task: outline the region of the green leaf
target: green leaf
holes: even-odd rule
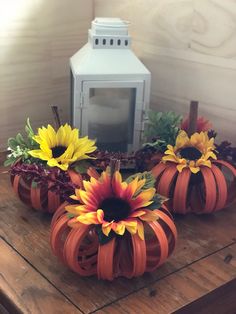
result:
[[[146,181],[144,185],[141,190],[145,190],[151,188],[153,188],[155,185],[155,179],[151,172],[150,171],[146,171],[142,173],[137,173],[128,177],[126,180],[127,184],[128,183],[132,182],[138,175],[139,180],[145,179]],[[140,193],[140,191],[137,192]]]
[[[96,231],[98,235],[98,239],[100,244],[103,245],[107,243],[113,239],[116,235],[114,231],[113,232],[112,229],[107,237],[102,231],[102,229],[100,225],[99,225],[97,226],[96,227]]]
[[[25,145],[25,142],[21,134],[19,132],[16,136],[16,140],[19,145]]]
[[[13,157],[11,157],[6,160],[5,159],[4,166],[6,167],[10,166],[14,163],[16,159],[12,156]]]
[[[25,127],[25,131],[30,139],[33,139],[31,138],[35,135],[33,130],[31,126],[29,118],[27,118],[26,126]]]
[[[16,149],[18,144],[15,138],[9,138],[8,141],[8,146],[13,150],[15,150]]]
[[[37,182],[33,181],[32,180],[31,187],[34,189],[36,189],[38,185]]]
[[[149,121],[145,125],[145,129],[144,133],[146,142],[155,142],[153,146],[156,149],[163,152],[168,144],[174,145],[178,133],[180,128],[180,124],[182,120],[182,116],[178,115],[173,112],[164,112],[166,113],[160,112],[150,111],[148,115]]]
[[[83,161],[76,162],[73,166],[74,170],[78,173],[86,173],[88,169],[91,165],[90,162],[89,162],[85,160],[81,160]]]
[[[169,199],[159,194],[156,194],[153,199],[153,203],[151,204],[147,207],[145,208],[151,210],[159,209],[162,205],[162,204],[168,200]]]
[[[68,213],[66,214],[67,218],[71,219],[75,217],[75,215],[71,213]]]

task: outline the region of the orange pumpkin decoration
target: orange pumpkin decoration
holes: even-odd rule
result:
[[[98,178],[85,182],[83,189],[77,190],[72,198],[80,202],[72,205],[64,204],[54,214],[51,227],[51,246],[54,253],[63,263],[82,276],[97,275],[99,279],[112,280],[120,275],[129,278],[141,275],[145,272],[151,272],[161,265],[173,251],[175,246],[177,233],[172,217],[167,208],[163,205],[158,209],[150,209],[155,190],[154,188],[141,189],[145,184],[145,180],[134,179],[129,183],[123,182],[118,171],[112,176],[105,172]]]
[[[49,174],[47,180],[40,184],[35,183],[35,177],[31,175],[30,176],[25,173],[18,173],[13,170],[11,173],[11,183],[13,187],[14,191],[21,201],[26,205],[36,210],[50,213],[54,213],[58,208],[65,200],[62,194],[61,191],[54,191],[55,177],[53,174]],[[80,186],[82,179],[81,175],[71,170],[68,170],[67,173],[69,177],[68,179],[76,186]],[[12,169],[16,166],[18,165],[14,165]]]
[[[69,187],[69,183],[74,183],[78,187],[83,179],[69,167],[73,165],[81,168],[82,164],[77,164],[82,161],[93,158],[89,155],[96,150],[95,141],[88,139],[88,137],[79,137],[79,130],[75,128],[73,129],[67,124],[61,125],[57,131],[50,125],[46,127],[38,128],[38,133],[34,134],[28,119],[27,124],[25,129],[27,134],[27,141],[19,133],[16,137],[16,139],[10,138],[8,142],[11,153],[8,155],[8,159],[5,164],[12,165],[10,172],[12,185],[14,190],[20,199],[27,205],[37,210],[46,212],[53,213],[64,200],[67,196],[64,189]],[[71,189],[73,192],[73,185]]]
[[[164,153],[167,155],[162,158],[162,162],[152,169],[152,173],[156,180],[156,188],[158,193],[169,198],[169,207],[172,212],[176,213],[185,214],[189,212],[202,213],[211,213],[219,210],[229,205],[236,197],[236,169],[228,163],[222,160],[218,160],[214,152],[214,148],[213,139],[209,139],[206,133],[203,132],[194,134],[189,138],[185,132],[182,130],[177,138],[175,148],[168,144],[168,150]],[[226,172],[232,173],[230,179],[226,177]]]
[[[14,190],[16,194],[22,202],[28,206],[40,211],[52,213],[58,208],[62,201],[59,194],[49,190],[52,185],[52,182],[49,181],[47,185],[38,186],[34,187],[33,181],[35,180],[31,179],[27,180],[27,179],[20,175],[11,175],[11,182]]]

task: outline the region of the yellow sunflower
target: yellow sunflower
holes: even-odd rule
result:
[[[65,126],[60,126],[57,133],[51,125],[48,125],[47,128],[43,127],[38,129],[38,135],[36,135],[32,138],[40,145],[40,149],[28,151],[32,157],[47,161],[48,166],[53,167],[57,167],[65,171],[67,170],[70,164],[76,161],[89,158],[88,154],[96,150],[95,142],[91,140],[87,137],[79,138],[79,133],[78,129],[73,129],[67,124],[63,125]]]
[[[144,229],[142,221],[154,221],[158,219],[157,211],[146,208],[153,203],[153,198],[156,192],[155,188],[141,189],[145,186],[146,179],[140,179],[138,176],[129,183],[123,182],[120,172],[116,171],[112,178],[107,168],[107,170],[102,173],[100,178],[96,179],[92,177],[89,181],[83,181],[84,189],[76,189],[75,194],[70,197],[75,200],[76,200],[81,204],[70,205],[66,206],[66,210],[74,216],[69,222],[70,227],[78,227],[82,224],[91,225],[91,224],[100,225],[104,235],[108,236],[112,229],[117,235],[123,235],[126,230],[132,234],[138,234],[141,239],[144,239]]]
[[[169,161],[177,164],[177,169],[180,173],[181,171],[188,166],[192,173],[196,173],[200,171],[200,167],[203,166],[211,167],[211,159],[217,159],[217,158],[214,152],[215,147],[214,144],[214,138],[209,139],[207,132],[195,133],[189,138],[186,132],[182,130],[176,138],[176,142],[174,147],[171,145],[167,145],[167,150],[165,151],[165,155],[162,159],[163,162]]]

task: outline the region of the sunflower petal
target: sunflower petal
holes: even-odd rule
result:
[[[141,220],[146,221],[155,221],[159,218],[157,210],[145,210],[145,214],[139,217]]]
[[[127,219],[123,221],[122,221],[125,227],[131,234],[135,234],[137,231],[137,219],[131,219],[129,218]]]
[[[176,167],[179,172],[181,173],[183,169],[187,167],[187,165],[185,164],[178,164]]]
[[[146,212],[146,210],[136,210],[132,212],[130,216],[131,217],[139,217],[145,214]]]
[[[97,211],[97,218],[100,224],[102,224],[104,220],[104,214],[103,210],[99,209]]]
[[[135,199],[130,201],[130,203],[132,210],[134,210],[141,207],[145,207],[150,205],[153,201],[152,200],[156,192],[156,189],[154,188],[149,188],[149,189],[142,191]]]
[[[198,167],[192,166],[194,167],[191,166],[189,167],[191,172],[195,174],[200,171],[200,167]]]
[[[28,152],[32,157],[37,158],[43,160],[47,160],[51,157],[48,154],[39,149],[37,150],[32,150]]]
[[[109,236],[109,234],[111,230],[111,223],[106,225],[104,223],[102,226],[102,232],[107,236]]]
[[[90,213],[86,213],[81,215],[76,218],[77,220],[78,221],[82,223],[87,225],[96,224],[100,224],[97,217],[97,212],[88,212]]]
[[[124,221],[118,221],[120,222],[112,223],[111,227],[113,231],[119,235],[123,235],[125,231],[125,226],[123,222]]]
[[[144,239],[144,228],[143,223],[139,220],[137,220],[137,231],[139,236],[143,241]]]
[[[79,138],[79,133],[78,129],[73,129],[67,124],[63,125],[65,126],[61,126],[56,133],[50,124],[47,128],[43,127],[38,129],[38,134],[32,138],[40,145],[40,150],[34,150],[30,151],[30,155],[35,158],[37,158],[48,161],[48,165],[51,167],[57,167],[63,170],[67,170],[70,164],[78,160],[90,158],[89,154],[96,150],[95,141],[89,140],[88,137]],[[61,146],[65,148],[65,150],[63,154],[57,157],[53,158],[53,148],[58,147],[56,146]],[[56,159],[58,163],[53,160]]]
[[[119,171],[115,171],[115,172],[112,179],[112,188],[114,192],[117,197],[123,197],[127,189],[128,185],[126,182],[122,182],[122,177]]]
[[[77,215],[77,216],[83,214],[83,213],[87,213],[88,211],[87,207],[83,205],[78,205],[74,204],[76,205],[67,205],[65,208],[65,210],[69,212],[70,213]]]
[[[176,163],[178,163],[178,159],[177,156],[167,155],[168,156],[163,156],[162,159],[162,161],[168,161]]]

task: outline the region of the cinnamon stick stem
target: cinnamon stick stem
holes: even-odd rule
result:
[[[61,125],[61,122],[58,110],[58,107],[54,105],[52,105],[51,108],[53,113],[53,117],[55,122],[55,126],[58,130]]]

